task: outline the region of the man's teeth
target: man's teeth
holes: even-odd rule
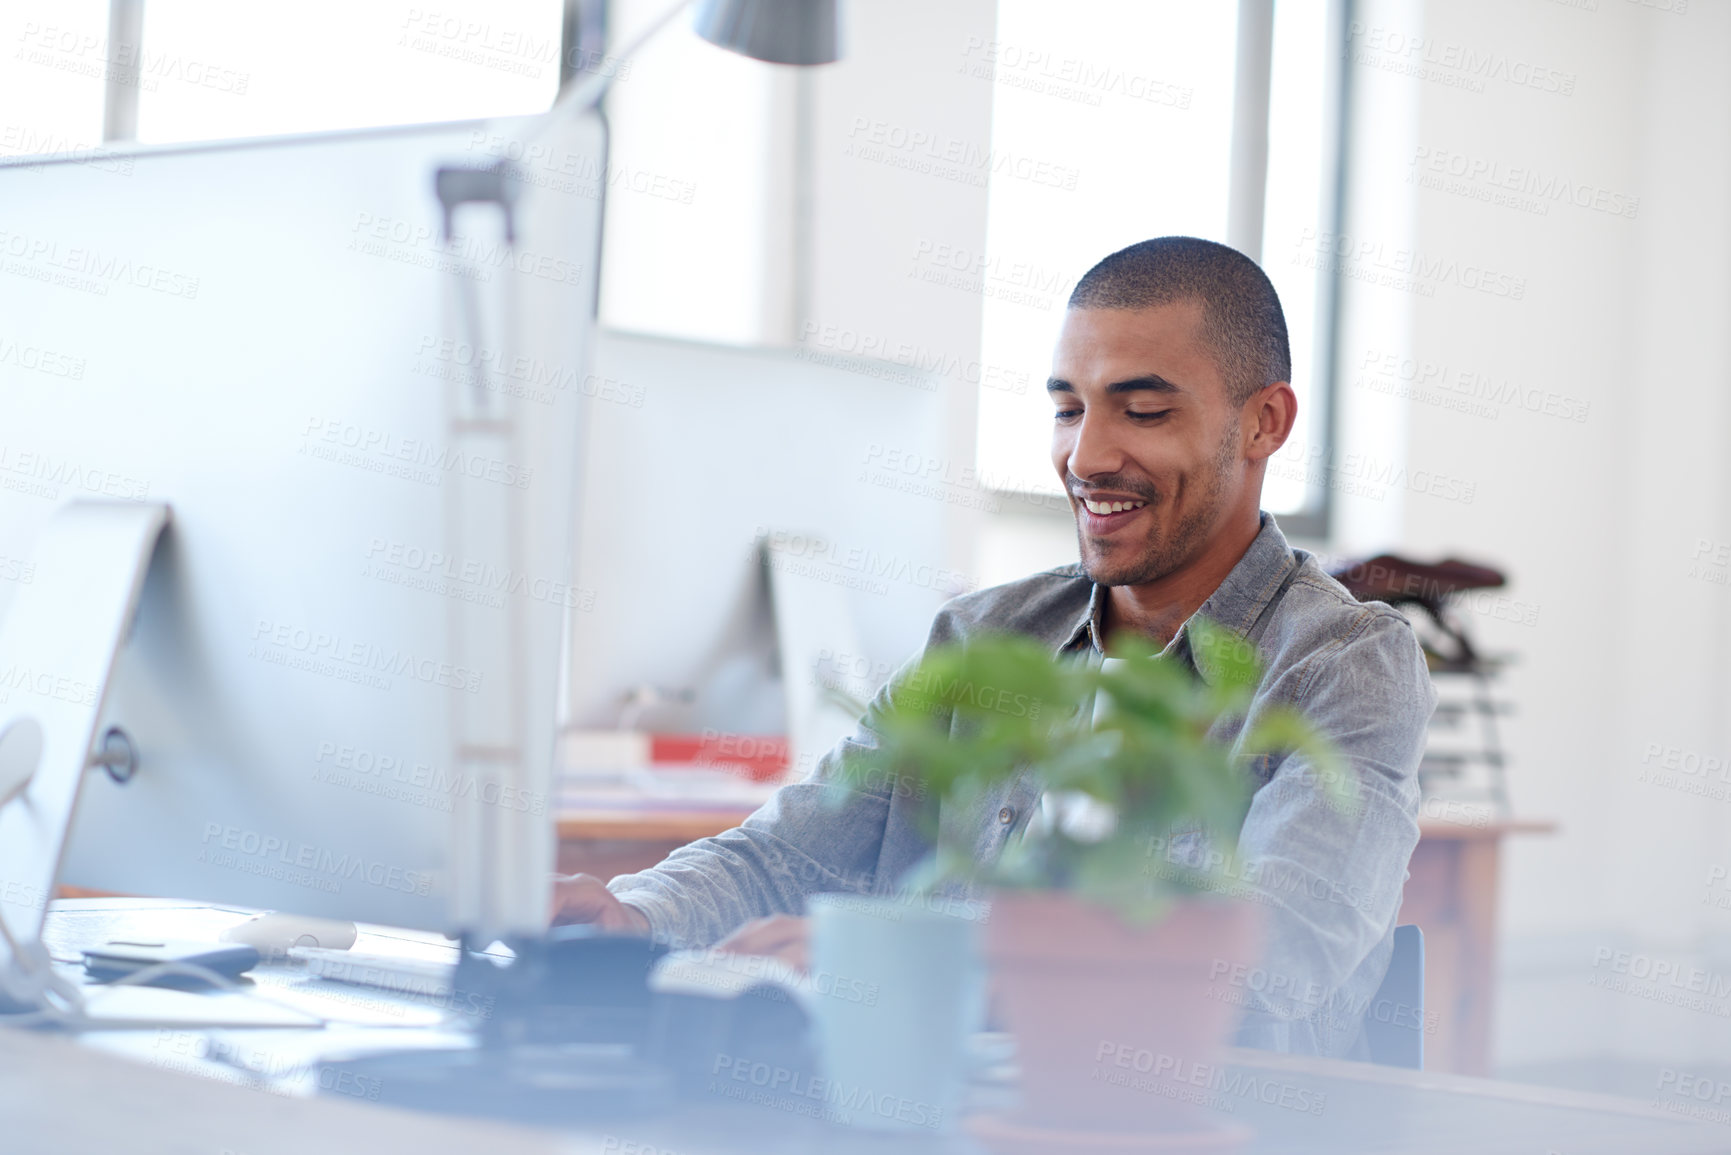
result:
[[[1099,502],[1083,499],[1083,503],[1090,512],[1099,515],[1138,509],[1146,505],[1146,501],[1110,502]]]

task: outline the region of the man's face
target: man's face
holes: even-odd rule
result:
[[[1247,479],[1238,413],[1213,354],[1201,340],[1201,302],[1182,301],[1143,309],[1070,309],[1061,330],[1048,389],[1054,405],[1053,460],[1076,515],[1081,562],[1091,579],[1103,585],[1144,585],[1170,574],[1194,557],[1243,496]]]

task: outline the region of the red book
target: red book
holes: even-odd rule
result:
[[[785,736],[737,734],[708,730],[698,734],[650,734],[650,764],[660,766],[683,764],[728,769],[754,781],[766,781],[782,776],[790,762],[789,745]]]

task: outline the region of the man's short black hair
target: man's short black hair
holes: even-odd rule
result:
[[[1240,405],[1259,389],[1277,381],[1291,381],[1291,357],[1287,328],[1278,296],[1266,275],[1250,258],[1225,245],[1193,237],[1169,236],[1142,241],[1105,257],[1083,276],[1069,297],[1069,308],[1145,308],[1194,299],[1203,305],[1202,337],[1216,355],[1233,405]]]

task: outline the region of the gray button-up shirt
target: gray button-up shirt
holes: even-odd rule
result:
[[[1347,777],[1344,803],[1333,797],[1303,755],[1261,756],[1246,764],[1256,789],[1239,838],[1237,865],[1220,878],[1221,889],[1251,897],[1268,910],[1268,943],[1261,960],[1218,960],[1218,995],[1247,1009],[1238,1041],[1271,1049],[1336,1056],[1362,1056],[1361,1021],[1387,968],[1408,861],[1418,838],[1416,772],[1435,695],[1417,639],[1405,618],[1385,604],[1360,604],[1306,552],[1290,547],[1271,516],[1263,514],[1261,530],[1243,557],[1197,612],[1254,643],[1266,668],[1246,717],[1222,724],[1216,736],[1231,743],[1264,711],[1278,703],[1297,707],[1340,750]],[[807,896],[828,891],[887,893],[932,850],[918,817],[931,801],[904,781],[855,791],[837,807],[831,784],[841,761],[876,745],[875,718],[887,699],[881,689],[854,733],[823,757],[806,780],[785,786],[739,827],[679,849],[653,869],[613,879],[610,890],[646,915],[656,936],[680,946],[710,945],[750,919],[777,913],[802,913]],[[927,648],[998,630],[1024,633],[1087,661],[1100,661],[1105,593],[1073,565],[957,598],[938,611]],[[988,860],[1023,831],[1040,798],[1042,784],[1030,777],[1007,785],[969,812],[940,814],[943,829],[971,839],[976,855]],[[1152,871],[1196,852],[1179,841],[1150,849]],[[1186,627],[1166,649],[1195,669]]]

